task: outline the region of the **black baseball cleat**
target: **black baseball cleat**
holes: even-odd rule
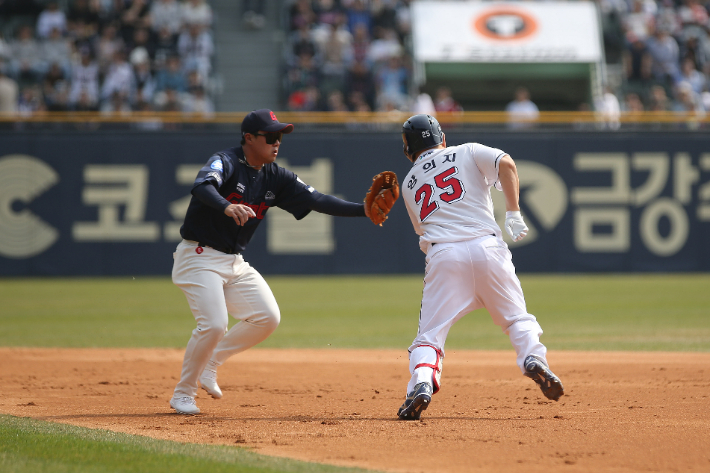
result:
[[[433,389],[431,383],[423,382],[418,384],[414,387],[413,391],[408,394],[403,404],[398,411],[398,416],[400,420],[419,420],[422,412],[426,410],[431,400]]]
[[[564,389],[560,380],[549,368],[543,359],[535,355],[528,355],[524,361],[525,375],[535,381],[540,387],[543,394],[549,399],[556,401],[564,394]]]

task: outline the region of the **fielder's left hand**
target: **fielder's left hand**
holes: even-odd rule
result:
[[[525,223],[523,219],[520,211],[507,211],[506,213],[505,228],[507,232],[515,242],[519,241],[526,236],[529,230]]]

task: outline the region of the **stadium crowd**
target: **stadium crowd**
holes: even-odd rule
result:
[[[215,47],[212,36],[213,14],[206,0],[0,0],[0,111],[79,110],[121,111],[156,110],[212,113],[214,109],[209,90]],[[371,111],[405,110],[423,112],[463,110],[447,88],[441,88],[431,96],[417,91],[413,80],[410,0],[285,0],[283,27],[287,33],[283,62],[283,106],[294,111]],[[710,0],[596,0],[600,7],[607,64],[624,66],[619,83],[610,82],[600,101],[594,104],[580,104],[580,109],[594,109],[610,113],[617,111],[691,111],[702,113],[710,108]],[[534,96],[528,98],[528,108],[534,107]],[[519,102],[517,98],[508,106],[515,108]],[[262,8],[264,0],[252,0]]]
[[[411,0],[293,0],[286,5],[289,36],[285,49],[284,67],[286,71],[283,86],[286,104],[290,110],[374,110],[449,111],[462,109],[447,89],[438,90],[433,98],[415,91],[412,76]],[[655,110],[676,111],[702,111],[710,108],[709,76],[710,72],[710,0],[596,0],[602,14],[603,35],[608,62],[623,64],[625,72],[620,83],[610,86],[596,104],[580,104],[580,110],[593,108],[606,112]],[[508,105],[514,108],[519,98]]]
[[[66,0],[62,2],[51,0],[2,0],[0,7],[0,111],[10,112],[61,111],[86,111],[123,112],[156,110],[213,113],[214,106],[207,92],[211,75],[214,47],[211,30],[213,20],[211,6],[204,0]]]
[[[692,0],[603,0],[601,6],[607,25],[618,25],[619,36],[614,40],[621,50],[624,68],[624,81],[619,93],[622,97],[622,111],[637,112],[646,110],[655,111],[701,112],[710,109],[710,81],[710,1]]]

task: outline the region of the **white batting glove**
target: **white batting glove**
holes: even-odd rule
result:
[[[526,236],[529,230],[525,223],[523,219],[520,211],[507,211],[506,213],[505,228],[508,234],[510,235],[514,242],[516,242],[520,240]]]

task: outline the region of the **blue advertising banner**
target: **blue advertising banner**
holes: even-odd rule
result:
[[[195,175],[212,153],[238,144],[238,135],[221,132],[78,132],[10,133],[0,135],[0,276],[61,275],[169,275],[174,251]],[[525,239],[510,246],[519,272],[709,271],[710,251],[706,243],[710,228],[710,137],[692,133],[451,133],[446,137],[449,144],[473,141],[502,149],[515,159],[520,176],[522,212],[531,231]],[[363,218],[339,218],[313,213],[300,222],[278,208],[270,209],[245,254],[246,259],[263,274],[422,273],[425,261],[403,204],[399,202],[382,228]],[[403,179],[410,165],[402,153],[399,133],[347,133],[297,132],[284,138],[278,161],[320,191],[353,201],[361,201],[375,173],[392,169]],[[505,210],[502,193],[492,190],[497,220],[502,223]]]

